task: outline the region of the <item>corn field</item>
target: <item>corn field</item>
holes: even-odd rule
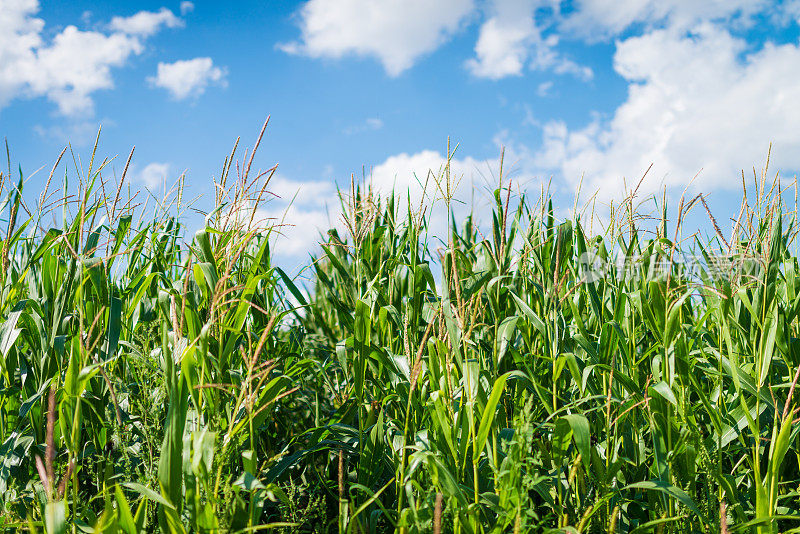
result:
[[[197,231],[187,225],[191,208],[181,181],[161,199],[139,193],[94,148],[88,165],[63,151],[39,197],[24,191],[22,170],[3,169],[0,179],[0,524],[6,532],[90,532],[305,532],[366,533],[636,532],[777,533],[800,528],[800,428],[795,390],[800,372],[800,268],[793,247],[799,224],[782,181],[763,172],[743,181],[742,203],[727,235],[719,227],[702,196],[685,196],[669,210],[665,197],[639,199],[633,190],[597,222],[595,212],[558,217],[550,197],[512,196],[513,182],[499,173],[492,211],[456,218],[449,165],[430,174],[431,204],[412,205],[405,190],[382,198],[360,183],[340,192],[342,223],[326,233],[301,278],[290,276],[272,261],[280,226],[257,218],[276,168],[257,173],[252,166],[255,149],[240,158],[235,147],[215,180],[214,206]],[[706,239],[682,225],[689,211],[707,210],[711,231]],[[447,210],[447,235],[429,235],[430,210]],[[694,257],[692,270],[677,257]]]

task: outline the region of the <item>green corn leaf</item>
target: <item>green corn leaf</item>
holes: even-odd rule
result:
[[[63,500],[46,503],[44,507],[44,518],[45,534],[65,534],[67,531],[66,502]]]
[[[623,491],[629,489],[642,489],[650,491],[658,491],[678,501],[694,513],[703,519],[702,514],[693,500],[684,490],[675,486],[662,481],[642,481],[630,484],[622,488]]]
[[[497,405],[503,393],[506,381],[510,374],[506,373],[497,378],[493,386],[492,391],[484,409],[480,422],[473,450],[473,462],[477,462],[485,447],[488,436],[495,419]]]

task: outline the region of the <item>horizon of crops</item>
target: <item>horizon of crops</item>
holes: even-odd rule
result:
[[[361,183],[341,192],[342,226],[331,230],[308,268],[312,279],[305,287],[274,264],[270,242],[279,228],[256,218],[276,167],[260,173],[250,168],[261,137],[238,164],[235,149],[225,160],[205,227],[187,236],[182,182],[163,199],[142,200],[124,181],[130,158],[119,180],[94,155],[69,185],[61,153],[39,198],[27,205],[21,172],[0,171],[0,527],[11,532],[249,532],[267,528],[283,532],[788,532],[800,527],[800,447],[795,390],[800,372],[798,256],[791,251],[798,229],[795,206],[787,206],[784,184],[765,170],[747,185],[729,237],[723,234],[702,196],[680,199],[677,210],[667,210],[666,195],[646,214],[635,190],[613,207],[600,235],[587,234],[580,215],[557,222],[551,198],[511,198],[512,181],[499,172],[493,212],[455,219],[449,165],[432,175],[430,190],[451,223],[439,246],[428,235],[430,203],[408,207],[406,191],[380,199]],[[690,209],[705,209],[716,234],[704,240],[682,225]]]

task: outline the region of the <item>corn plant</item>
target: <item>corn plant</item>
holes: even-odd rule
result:
[[[95,145],[86,167],[71,151],[60,154],[38,199],[27,195],[23,170],[3,169],[0,179],[0,500],[2,527],[13,531],[246,532],[267,528],[287,532],[760,532],[786,532],[799,528],[800,443],[795,391],[800,374],[797,212],[780,180],[769,178],[767,168],[743,185],[742,203],[727,235],[719,226],[702,195],[679,199],[676,210],[667,207],[667,196],[639,198],[636,187],[600,218],[592,202],[563,220],[547,192],[537,199],[511,193],[517,186],[500,165],[488,212],[459,216],[457,182],[448,161],[425,178],[423,200],[414,202],[405,190],[380,197],[367,182],[353,180],[340,194],[341,223],[324,233],[301,282],[273,263],[278,226],[257,218],[276,167],[257,172],[252,165],[264,128],[253,149],[238,157],[238,140],[215,180],[213,204],[196,231],[188,231],[192,202],[185,202],[183,177],[161,198],[134,190],[125,179],[131,155],[118,179]],[[692,211],[708,217],[707,236],[685,226]],[[434,235],[434,217],[447,219],[445,235]]]

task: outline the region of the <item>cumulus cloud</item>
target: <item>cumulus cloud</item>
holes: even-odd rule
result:
[[[393,155],[371,169],[370,182],[375,192],[383,196],[390,194],[393,190],[405,195],[408,191],[412,204],[417,205],[424,199],[429,202],[440,197],[446,185],[437,186],[437,182],[442,176],[447,160],[443,154],[434,150],[423,150],[412,154],[404,153]],[[461,182],[461,186],[456,192],[468,199],[472,181],[484,178],[495,161],[479,161],[469,156],[462,159],[450,158],[450,173],[454,183]]]
[[[776,168],[800,169],[800,143],[796,132],[800,111],[796,104],[800,99],[800,44],[768,45],[753,53],[744,40],[733,36],[719,25],[704,23],[687,33],[671,28],[657,30],[618,42],[613,68],[629,82],[627,98],[607,120],[597,118],[584,128],[571,129],[558,120],[544,125],[544,143],[538,163],[558,170],[569,181],[577,181],[582,173],[587,173],[583,184],[607,197],[622,191],[623,176],[629,185],[637,182],[651,162],[654,166],[641,192],[652,192],[662,185],[685,185],[699,172],[695,184],[707,191],[713,188],[738,187],[740,170],[764,160],[769,142],[773,142]]]
[[[150,36],[157,32],[163,27],[173,28],[180,27],[184,25],[183,21],[169,10],[163,6],[159,11],[155,12],[141,11],[129,17],[123,17],[117,16],[113,17],[109,25],[110,29],[114,31],[130,35],[136,35],[146,37]]]
[[[417,211],[421,205],[425,207],[430,239],[446,239],[449,220],[444,197],[447,192],[445,168],[448,162],[445,154],[435,150],[422,150],[414,153],[401,153],[390,156],[372,168],[369,182],[376,193],[385,199],[392,191],[398,194],[397,205],[402,210],[407,209],[406,194],[411,203],[410,209]],[[471,156],[451,157],[449,163],[451,193],[453,197],[451,205],[457,221],[461,221],[470,213],[480,214],[489,211],[494,202],[491,192],[498,187],[499,156],[503,139],[501,134],[493,139],[497,147],[497,157],[482,159]],[[504,181],[507,185],[513,177],[515,194],[518,184],[527,185],[535,178],[532,172],[532,161],[523,147],[510,146],[506,148],[504,162]]]
[[[526,65],[533,69],[573,75],[585,81],[593,77],[592,70],[563,55],[558,49],[559,41],[566,39],[593,42],[613,39],[636,25],[646,31],[668,27],[674,30],[687,31],[704,22],[717,22],[736,27],[747,27],[755,23],[755,16],[771,5],[765,0],[711,0],[707,2],[687,2],[683,0],[579,0],[564,10],[566,3],[559,0],[492,0],[487,6],[487,17],[481,25],[475,48],[475,56],[466,62],[467,69],[477,77],[496,79],[524,74]],[[792,9],[789,3],[776,11],[790,18]]]
[[[377,58],[390,76],[396,76],[408,69],[421,57],[435,50],[477,16],[477,3],[473,0],[445,0],[437,2],[389,0],[378,4],[367,0],[308,0],[297,13],[300,23],[301,36],[299,40],[277,45],[284,52],[316,58],[340,58],[351,55]],[[576,63],[558,51],[559,36],[553,31],[560,20],[560,2],[556,0],[490,0],[486,8],[487,16],[481,26],[475,49],[475,57],[465,62],[466,68],[477,77],[494,79],[523,74],[526,68],[553,71],[559,74],[572,74],[586,81],[592,77],[592,70]]]
[[[180,3],[180,11],[181,15],[185,15],[193,11],[195,7],[192,1],[185,0]]]
[[[321,242],[327,239],[325,232],[334,227],[341,232],[346,232],[337,190],[334,181],[294,181],[281,176],[274,176],[267,189],[275,196],[257,214],[259,219],[272,221],[277,233],[274,251],[276,255],[295,258],[317,250]],[[372,168],[366,182],[375,194],[384,200],[394,191],[398,193],[397,206],[402,212],[408,208],[406,204],[407,194],[411,204],[411,209],[416,211],[422,202],[426,205],[431,237],[446,238],[448,219],[442,198],[445,183],[437,187],[437,180],[442,178],[447,159],[440,151],[424,150],[415,153],[401,153],[390,156]],[[467,156],[462,158],[451,157],[450,174],[455,193],[452,205],[458,219],[475,206],[480,210],[492,197],[486,193],[497,186],[495,175],[499,167],[499,157],[482,160]],[[512,153],[505,163],[510,166],[517,154]]]
[[[168,178],[170,170],[170,165],[167,163],[152,162],[147,165],[139,172],[135,172],[134,175],[144,186],[151,190],[153,190],[162,186]]]
[[[643,24],[647,30],[668,26],[674,29],[689,29],[702,22],[726,22],[741,26],[747,26],[753,23],[753,16],[769,7],[774,8],[773,3],[766,0],[709,0],[701,2],[688,2],[684,0],[578,0],[570,14],[564,17],[560,23],[562,31],[591,40],[612,38],[635,24]]]
[[[124,66],[131,57],[143,53],[145,39],[163,26],[173,24],[164,13],[174,17],[167,9],[155,13],[141,12],[126,19],[114,19],[110,33],[80,30],[76,26],[68,25],[51,39],[44,39],[44,20],[35,16],[39,9],[37,0],[5,0],[0,11],[0,109],[15,98],[44,96],[56,104],[61,114],[73,116],[92,113],[92,94],[97,91],[114,87],[112,69]],[[128,20],[128,29],[123,31],[119,28],[123,20]],[[160,22],[153,22],[154,17]]]
[[[467,61],[467,67],[476,76],[497,79],[512,75],[518,76],[523,73],[524,65],[529,54],[529,42],[540,36],[536,30],[531,16],[527,15],[520,19],[513,19],[505,22],[497,17],[491,18],[481,26],[479,38],[475,46],[476,57]]]
[[[557,34],[544,35],[544,29],[553,22],[541,24],[537,20],[537,11],[540,17],[553,20],[553,13],[558,14],[558,6],[544,0],[496,0],[491,7],[491,15],[481,26],[475,49],[475,58],[469,59],[465,64],[474,76],[497,80],[509,76],[523,75],[526,65],[535,70],[551,70],[560,74],[572,74],[584,80],[591,79],[593,73],[591,69],[580,65],[565,57],[556,50],[559,39]],[[545,13],[540,10],[548,6],[550,13]]]
[[[316,181],[302,182],[289,179],[280,175],[276,175],[269,181],[268,190],[275,199],[276,203],[294,204],[305,207],[323,206],[327,201],[336,200],[336,188],[333,181]]]
[[[389,75],[396,76],[412,66],[422,56],[434,51],[468,23],[481,20],[473,57],[465,61],[465,67],[476,77],[495,80],[524,74],[527,69],[572,75],[584,81],[592,79],[593,71],[564,54],[559,44],[563,41],[595,42],[612,40],[627,32],[645,32],[666,28],[687,31],[704,22],[720,23],[735,28],[749,28],[765,15],[781,24],[800,19],[800,4],[795,0],[778,4],[764,0],[710,0],[702,2],[688,2],[684,0],[575,0],[488,0],[481,4],[473,0],[443,0],[438,2],[390,0],[378,3],[367,0],[307,0],[297,13],[301,34],[298,40],[277,45],[286,52],[316,58],[340,58],[351,55],[373,57],[380,61]]]
[[[474,9],[474,0],[440,0],[436,2],[425,0],[387,0],[379,3],[369,0],[310,0],[304,4],[299,13],[301,36],[299,41],[281,44],[279,48],[288,53],[303,55],[315,58],[340,58],[350,55],[376,58],[381,62],[388,75],[397,76],[412,66],[417,59],[437,48],[462,27],[462,23]]]
[[[594,73],[563,54],[563,43],[613,42],[615,49],[613,68],[629,87],[621,105],[608,113],[592,112],[588,124],[576,127],[558,119],[543,123],[531,116],[526,122],[542,129],[542,146],[506,151],[506,161],[522,159],[522,175],[517,177],[523,184],[537,177],[563,178],[563,190],[571,193],[583,174],[583,191],[598,191],[601,201],[620,196],[625,181],[630,189],[650,165],[655,163],[639,193],[653,193],[663,185],[681,189],[696,176],[694,184],[705,191],[738,186],[740,170],[764,160],[769,143],[773,141],[772,166],[786,170],[800,169],[800,146],[794,126],[800,121],[800,70],[800,44],[749,43],[739,36],[765,17],[779,26],[800,19],[799,2],[773,3],[762,0],[713,0],[693,3],[680,0],[575,0],[487,0],[479,16],[476,5],[466,4],[450,26],[428,21],[438,38],[398,54],[396,35],[409,34],[408,25],[423,25],[408,13],[397,13],[376,25],[368,8],[352,0],[345,2],[347,9],[364,11],[369,28],[362,30],[352,13],[334,13],[332,1],[310,0],[299,12],[302,33],[300,41],[282,46],[285,51],[316,57],[339,58],[350,54],[375,57],[381,61],[389,74],[398,74],[413,65],[423,54],[433,51],[468,21],[481,20],[473,56],[463,64],[476,77],[494,79],[524,75],[528,69],[573,75],[587,81]],[[423,183],[445,165],[445,155],[433,149],[393,155],[372,168],[371,182],[377,192],[408,191],[414,204],[423,200]],[[496,159],[484,161],[466,157],[452,160],[453,175],[463,177],[456,209],[469,208],[474,190],[485,201],[500,162]],[[293,216],[315,221],[321,198],[298,208]],[[447,225],[442,208],[429,211],[435,234]],[[532,95],[546,96],[552,93],[552,80],[532,84]],[[427,200],[437,192],[432,180],[428,181]]]
[[[171,63],[159,62],[156,75],[147,78],[151,86],[165,88],[176,100],[181,100],[192,96],[196,97],[204,93],[211,84],[226,86],[226,69],[214,65],[212,59],[208,57],[199,57],[189,60],[181,60]]]
[[[310,181],[304,182],[292,180],[276,174],[270,181],[267,189],[273,196],[257,212],[256,218],[273,225],[275,238],[275,254],[288,257],[299,257],[316,250],[321,242],[326,238],[321,236],[329,229],[337,225],[340,211],[336,188],[334,181]]]
[[[272,225],[275,238],[274,254],[281,256],[295,257],[318,252],[320,243],[327,241],[325,232],[336,224],[336,219],[331,219],[329,212],[322,206],[304,206],[292,204],[285,206],[265,209],[260,211],[258,215],[269,220]],[[335,213],[339,211],[334,205]]]

